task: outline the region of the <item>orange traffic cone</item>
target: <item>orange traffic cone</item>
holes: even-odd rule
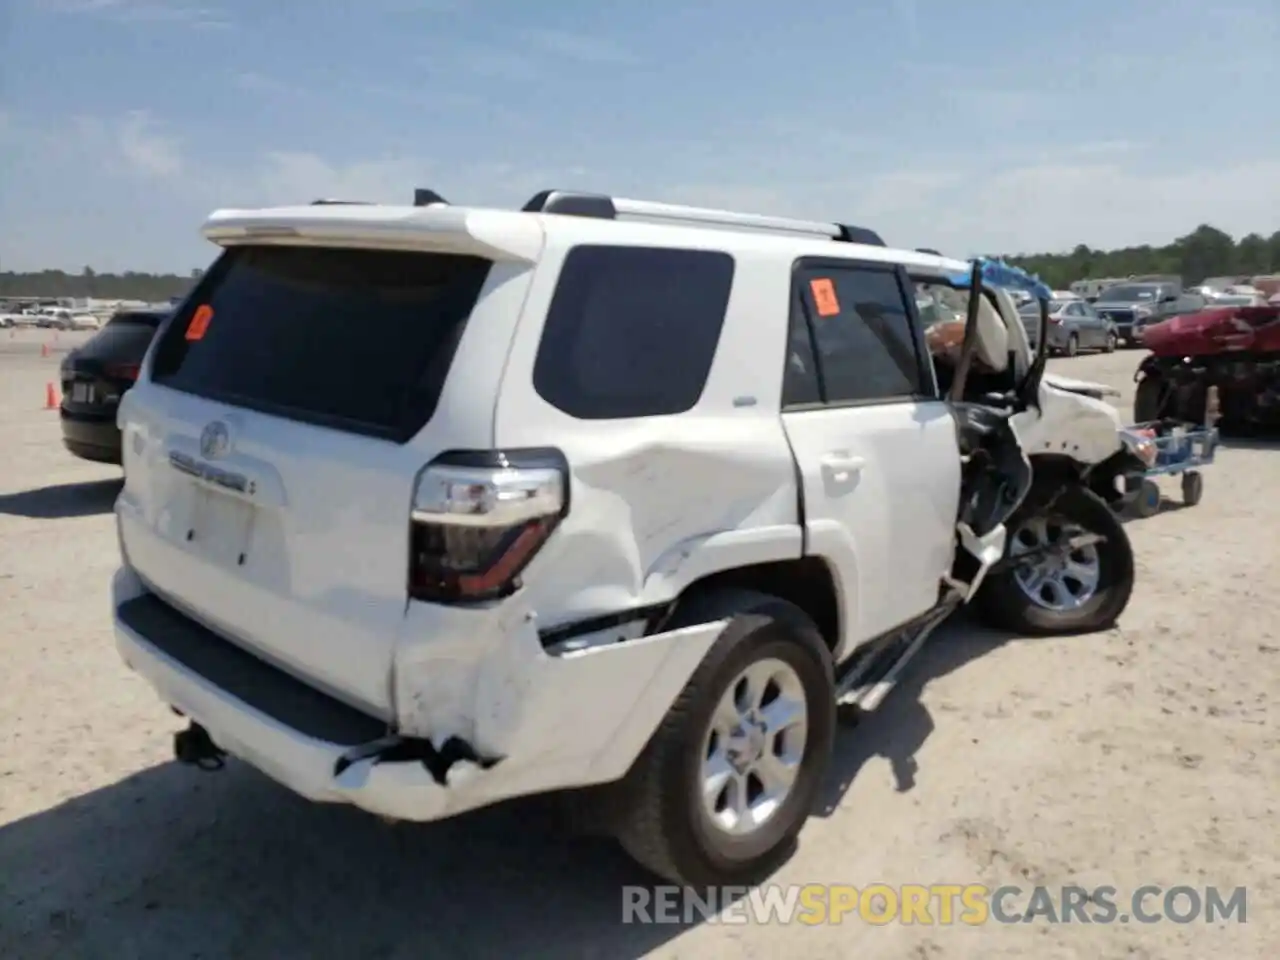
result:
[[[47,343],[43,343],[41,347],[41,357],[49,357],[49,348]]]
[[[47,382],[46,387],[46,393],[45,408],[50,410],[58,408],[59,404],[57,392],[53,382]]]

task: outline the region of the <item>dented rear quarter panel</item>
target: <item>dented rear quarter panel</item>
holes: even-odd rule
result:
[[[550,243],[533,281],[511,351],[495,415],[495,440],[498,448],[556,445],[571,465],[571,509],[564,523],[528,568],[524,577],[526,602],[543,628],[672,599],[687,585],[709,573],[743,564],[800,557],[802,548],[795,469],[779,413],[791,275],[770,252],[735,249],[735,278],[717,353],[699,401],[692,410],[675,415],[617,420],[578,420],[549,405],[534,389],[531,376],[546,314],[566,250]],[[607,242],[621,243],[615,226]]]

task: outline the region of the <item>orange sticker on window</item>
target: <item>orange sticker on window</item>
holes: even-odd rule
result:
[[[186,341],[198,341],[203,338],[214,315],[213,309],[207,305],[202,305],[197,308],[188,324],[185,336]]]
[[[832,280],[824,278],[810,280],[810,287],[818,315],[822,317],[830,317],[840,314],[840,308]]]

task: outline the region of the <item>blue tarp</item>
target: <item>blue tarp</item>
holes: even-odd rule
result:
[[[981,265],[983,283],[988,286],[1022,290],[1041,300],[1052,300],[1052,289],[1037,278],[1022,269],[998,260],[979,258],[971,262]],[[970,282],[970,274],[967,270],[964,274],[950,276],[949,280],[952,285],[960,289],[967,289]]]

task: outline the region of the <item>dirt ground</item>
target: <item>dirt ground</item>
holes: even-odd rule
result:
[[[1248,887],[1248,923],[979,926],[867,925],[853,918],[840,926],[622,925],[620,885],[647,881],[610,843],[566,838],[519,804],[432,826],[390,826],[352,810],[310,806],[241,764],[209,776],[170,762],[170,735],[180,724],[118,660],[110,637],[107,590],[118,551],[110,512],[120,473],[73,459],[60,446],[57,414],[41,408],[62,351],[84,335],[0,331],[0,955],[6,958],[255,958],[588,957],[915,958],[1201,960],[1209,954],[1245,960],[1273,956],[1280,937],[1277,716],[1268,707],[1280,692],[1280,618],[1271,592],[1280,579],[1279,449],[1232,445],[1207,474],[1204,502],[1129,524],[1139,561],[1138,591],[1117,630],[1052,642],[997,638],[960,624],[939,636],[883,708],[860,728],[843,732],[822,810],[805,831],[800,851],[775,878],[779,883],[1113,885],[1124,896],[1143,884]],[[1061,372],[1130,389],[1138,353],[1054,361]]]

